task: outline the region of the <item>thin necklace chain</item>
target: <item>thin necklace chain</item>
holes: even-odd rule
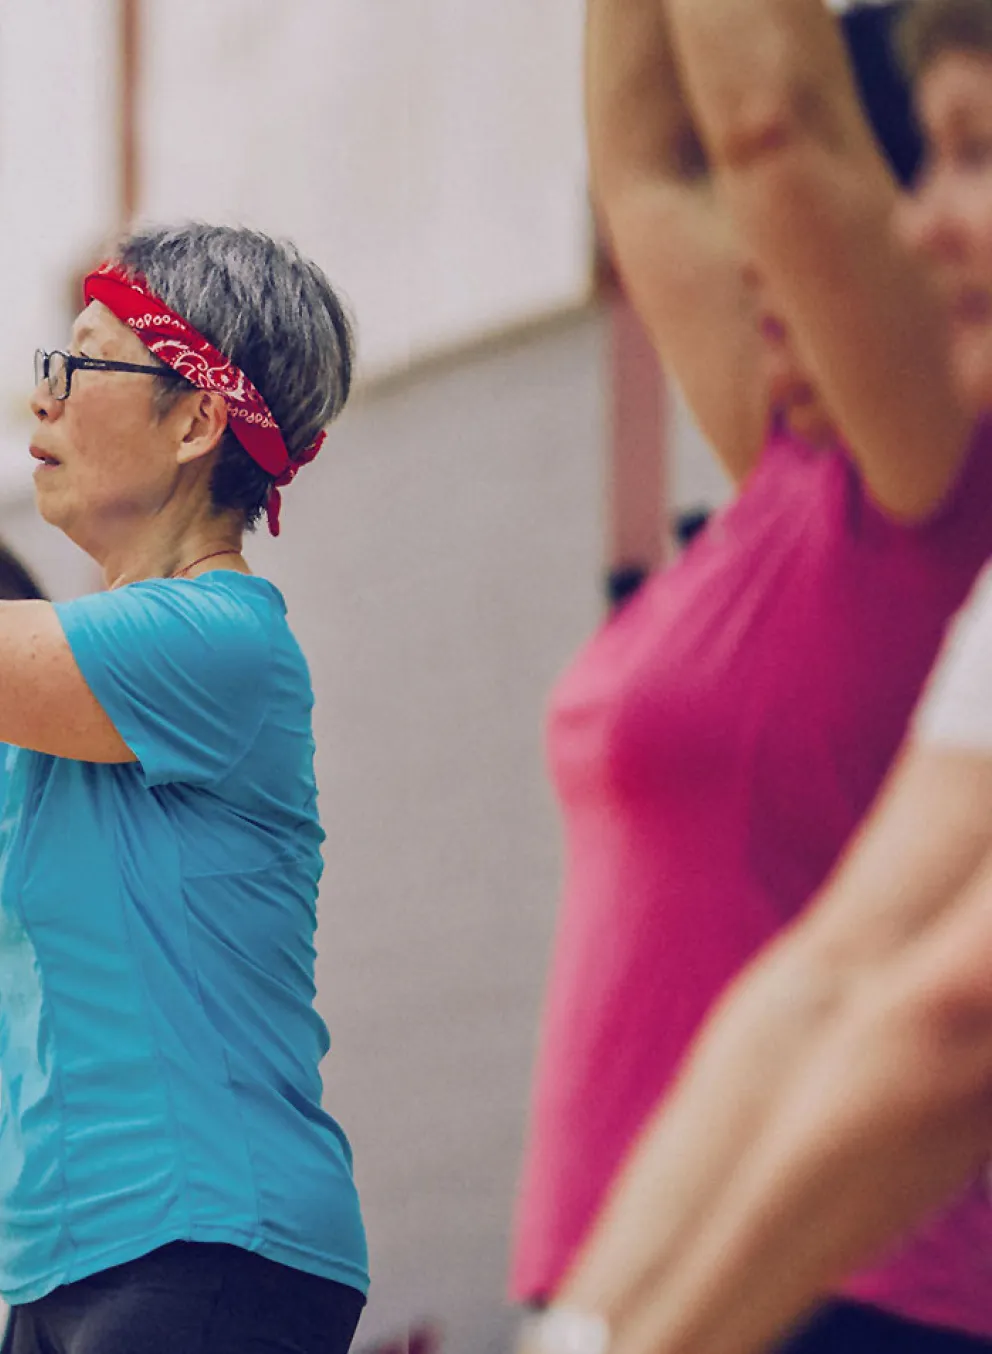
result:
[[[240,555],[242,551],[232,548],[228,548],[220,550],[214,551],[196,559],[179,570],[170,575],[171,578],[180,578],[185,576],[197,565],[218,557],[229,555]]]

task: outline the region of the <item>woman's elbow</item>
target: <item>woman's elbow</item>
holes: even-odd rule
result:
[[[707,130],[708,151],[716,168],[738,173],[793,159],[800,162],[815,142],[818,128],[825,126],[827,121],[819,110],[822,102],[814,90],[780,84],[750,91],[712,120]]]
[[[989,982],[942,980],[918,985],[890,1008],[885,1024],[890,1027],[890,1042],[900,1050],[892,1069],[896,1077],[903,1080],[906,1097],[923,1119],[938,1121],[947,1119],[963,1128],[967,1122],[977,1132],[987,1134],[988,1145],[992,1148],[992,956],[989,957]]]

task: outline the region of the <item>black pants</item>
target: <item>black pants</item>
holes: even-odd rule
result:
[[[143,1257],[57,1289],[42,1299],[13,1308],[0,1354],[347,1354],[366,1299],[356,1289],[288,1267],[230,1245],[176,1242]]]
[[[918,1324],[860,1303],[837,1301],[823,1308],[803,1330],[779,1348],[778,1354],[981,1354],[992,1350],[992,1342],[949,1330]]]

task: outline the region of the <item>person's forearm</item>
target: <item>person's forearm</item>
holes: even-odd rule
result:
[[[607,248],[617,205],[640,193],[655,193],[669,185],[682,191],[688,178],[695,189],[702,171],[701,153],[680,87],[667,24],[657,0],[588,0],[586,40],[586,107],[591,182]],[[623,297],[614,299],[612,317],[614,408],[607,472],[606,564],[609,570],[635,569],[650,572],[663,561],[667,532],[662,520],[662,378],[654,345],[632,305]]]
[[[634,178],[673,183],[698,178],[704,169],[700,147],[683,95],[673,53],[667,22],[658,0],[589,0],[587,11],[585,79],[587,131],[594,196],[600,188],[608,194],[612,185]]]
[[[711,0],[664,0],[681,73],[706,147],[716,165],[736,164],[775,149],[780,139],[800,129],[828,138],[837,138],[848,124],[850,109],[859,106],[838,23],[821,0]]]
[[[726,995],[675,1088],[647,1126],[640,1143],[616,1181],[610,1202],[557,1298],[563,1304],[598,1313],[618,1322],[636,1305],[638,1295],[657,1284],[694,1239],[699,1227],[775,1109],[779,1099],[842,1000],[842,981],[799,936],[775,944]]]
[[[746,1161],[691,1248],[635,1309],[628,1309],[610,1354],[753,1354],[767,1348],[851,1270],[873,1257],[946,1201],[981,1167],[992,1142],[992,1022],[988,1000],[971,1005],[962,1018],[918,990],[926,984],[895,981],[870,991],[833,1027]]]

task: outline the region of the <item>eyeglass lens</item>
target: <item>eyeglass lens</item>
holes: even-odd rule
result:
[[[34,369],[36,386],[46,379],[51,394],[56,400],[65,398],[67,391],[67,367],[65,355],[58,351],[47,354],[40,349],[35,352]]]

